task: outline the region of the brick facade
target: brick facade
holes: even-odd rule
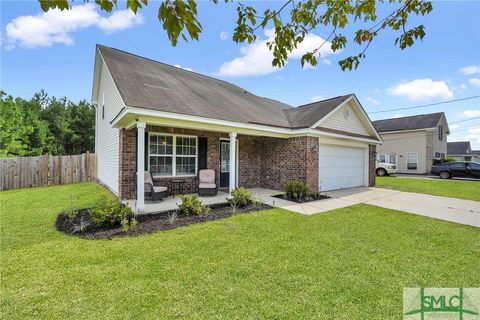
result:
[[[376,183],[376,145],[369,145],[369,187],[375,187]]]
[[[310,137],[298,137],[286,139],[278,138],[238,135],[239,151],[239,185],[246,187],[260,187],[281,190],[287,181],[294,179],[305,181],[311,191],[318,191],[318,138]],[[136,199],[136,129],[130,130],[120,130],[120,161],[119,184],[119,194],[122,199]],[[179,134],[192,135],[200,137],[207,137],[207,168],[217,170],[217,180],[220,164],[220,138],[228,138],[228,134],[207,131],[153,126],[147,126],[146,132],[162,132],[172,134]],[[196,177],[186,177],[187,185],[187,192],[196,193]],[[173,178],[161,178],[157,180],[167,181]]]

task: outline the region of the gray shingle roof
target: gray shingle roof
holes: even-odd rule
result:
[[[472,154],[480,155],[480,150],[472,150]]]
[[[442,112],[437,113],[426,114],[397,118],[373,121],[373,124],[378,132],[402,131],[409,130],[414,130],[431,128],[436,127],[441,118],[445,114]]]
[[[255,95],[237,86],[227,82],[145,58],[119,50],[103,46],[96,45],[103,58],[124,101],[127,106],[210,118],[245,123],[252,123],[291,128],[309,127],[315,123],[345,100],[351,95],[338,97],[295,108],[285,103]]]
[[[468,141],[464,141],[460,142],[448,142],[447,145],[447,155],[455,155],[468,154],[471,149],[470,146],[470,142]]]
[[[317,122],[337,107],[351,96],[351,94],[348,95],[340,96],[321,101],[316,102],[300,106],[292,109],[286,110],[287,115],[292,127],[299,127],[306,126],[311,127]]]

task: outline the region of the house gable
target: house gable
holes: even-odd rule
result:
[[[368,131],[365,125],[361,119],[356,108],[352,106],[353,102],[350,102],[338,109],[322,123],[320,127],[324,128],[331,129],[339,130],[355,134],[370,136],[371,132]]]
[[[338,106],[314,125],[312,128],[323,131],[327,131],[341,133],[351,136],[368,137],[377,139],[381,141],[380,136],[373,126],[373,125],[362,107],[354,95],[350,98]]]

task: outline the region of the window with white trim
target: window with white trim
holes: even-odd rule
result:
[[[377,154],[377,160],[378,162],[383,163],[396,164],[396,154]]]
[[[443,141],[443,126],[440,125],[438,128],[438,139],[441,141]]]
[[[406,156],[407,158],[407,170],[417,170],[418,164],[418,154],[415,152],[407,152]]]
[[[150,133],[149,136],[149,142],[148,167],[153,176],[192,176],[196,175],[197,157],[197,137],[187,136],[178,136],[174,135]]]

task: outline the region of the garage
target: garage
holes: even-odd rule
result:
[[[368,171],[368,162],[365,158],[367,153],[365,148],[344,146],[329,144],[319,144],[319,187],[321,191],[325,191],[363,186],[366,185],[365,181]]]

